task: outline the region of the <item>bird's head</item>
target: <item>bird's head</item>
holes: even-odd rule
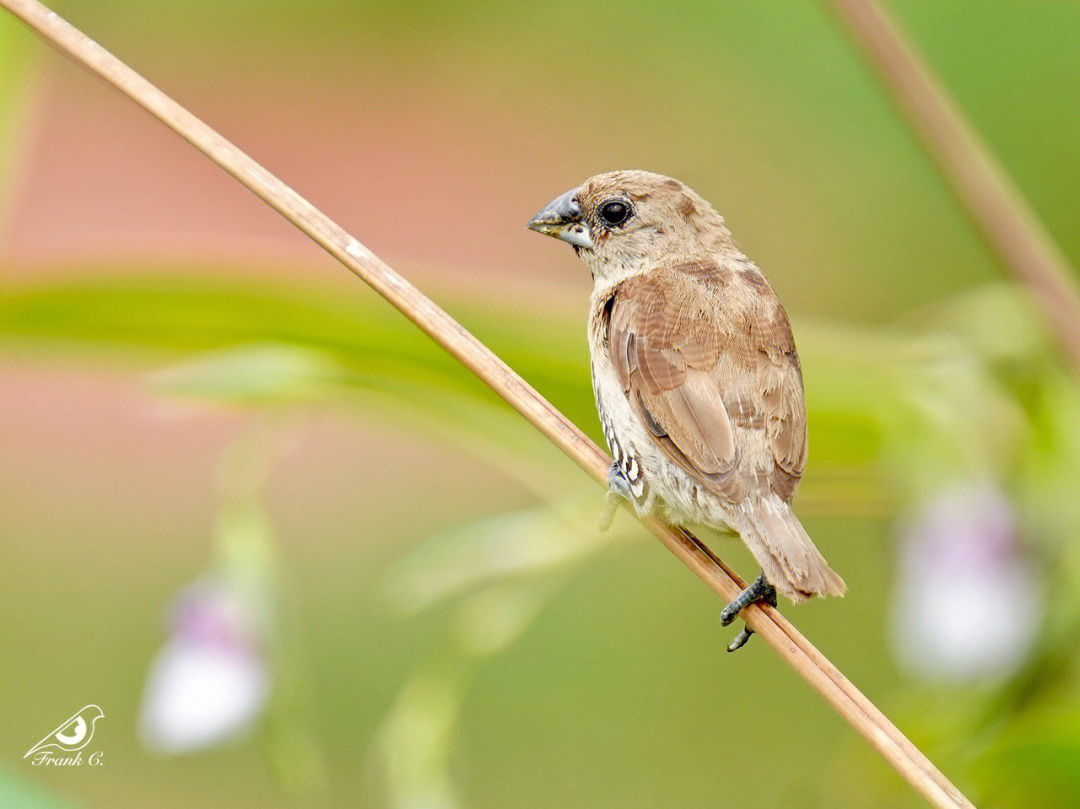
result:
[[[677,180],[646,171],[626,170],[598,174],[552,201],[529,221],[527,228],[568,242],[587,265],[597,281],[615,281],[647,270],[661,262],[709,258],[732,243],[721,216],[698,194]]]

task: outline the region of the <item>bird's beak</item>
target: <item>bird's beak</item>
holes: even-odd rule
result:
[[[557,238],[577,247],[589,249],[594,247],[589,226],[585,223],[582,210],[578,201],[579,188],[575,188],[558,197],[546,206],[527,223],[527,228],[543,234]]]

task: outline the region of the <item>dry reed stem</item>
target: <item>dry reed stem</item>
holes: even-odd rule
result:
[[[1028,286],[1045,314],[1061,350],[1076,369],[1080,371],[1080,298],[1068,260],[1002,166],[898,25],[877,0],[823,0],[841,20],[872,66],[879,72],[882,83],[946,179],[947,185],[1018,280]]]
[[[270,205],[384,297],[502,397],[605,488],[610,458],[499,358],[434,303],[350,235],[260,165],[82,33],[35,0],[0,0],[0,4],[23,20],[60,51],[134,100]],[[972,805],[903,734],[776,610],[766,606],[753,606],[744,611],[745,621],[933,806],[942,809],[975,809]],[[648,517],[642,522],[705,583],[726,601],[735,597],[745,585],[741,579],[691,535]]]

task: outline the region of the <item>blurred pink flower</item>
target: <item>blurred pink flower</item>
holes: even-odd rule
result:
[[[145,746],[158,752],[172,754],[194,751],[238,737],[254,723],[265,707],[270,689],[270,669],[258,620],[239,592],[216,584],[198,583],[182,600],[175,612],[170,637],[153,662],[144,691],[139,720],[139,738]]]
[[[924,503],[920,510],[901,526],[898,547],[899,561],[893,609],[893,637],[895,653],[903,669],[922,679],[954,683],[1003,678],[1014,672],[1028,657],[1037,638],[1043,614],[1044,593],[1041,578],[1017,536],[1013,507],[1005,494],[991,484],[969,482]]]

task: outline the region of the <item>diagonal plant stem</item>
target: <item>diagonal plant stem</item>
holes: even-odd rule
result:
[[[822,0],[843,23],[872,66],[878,71],[883,85],[943,175],[952,192],[1017,279],[1028,287],[1043,310],[1060,348],[1076,370],[1080,371],[1080,298],[1069,261],[997,159],[895,20],[877,0]]]
[[[592,477],[606,487],[610,458],[498,357],[420,291],[302,197],[179,104],[36,0],[0,0],[0,4],[23,20],[65,55],[116,87],[215,162],[361,278],[502,397]],[[939,809],[975,809],[957,788],[857,689],[776,610],[767,606],[751,606],[743,612],[746,622],[933,806]],[[690,534],[651,518],[644,518],[644,525],[709,587],[727,601],[733,599],[746,583]]]

